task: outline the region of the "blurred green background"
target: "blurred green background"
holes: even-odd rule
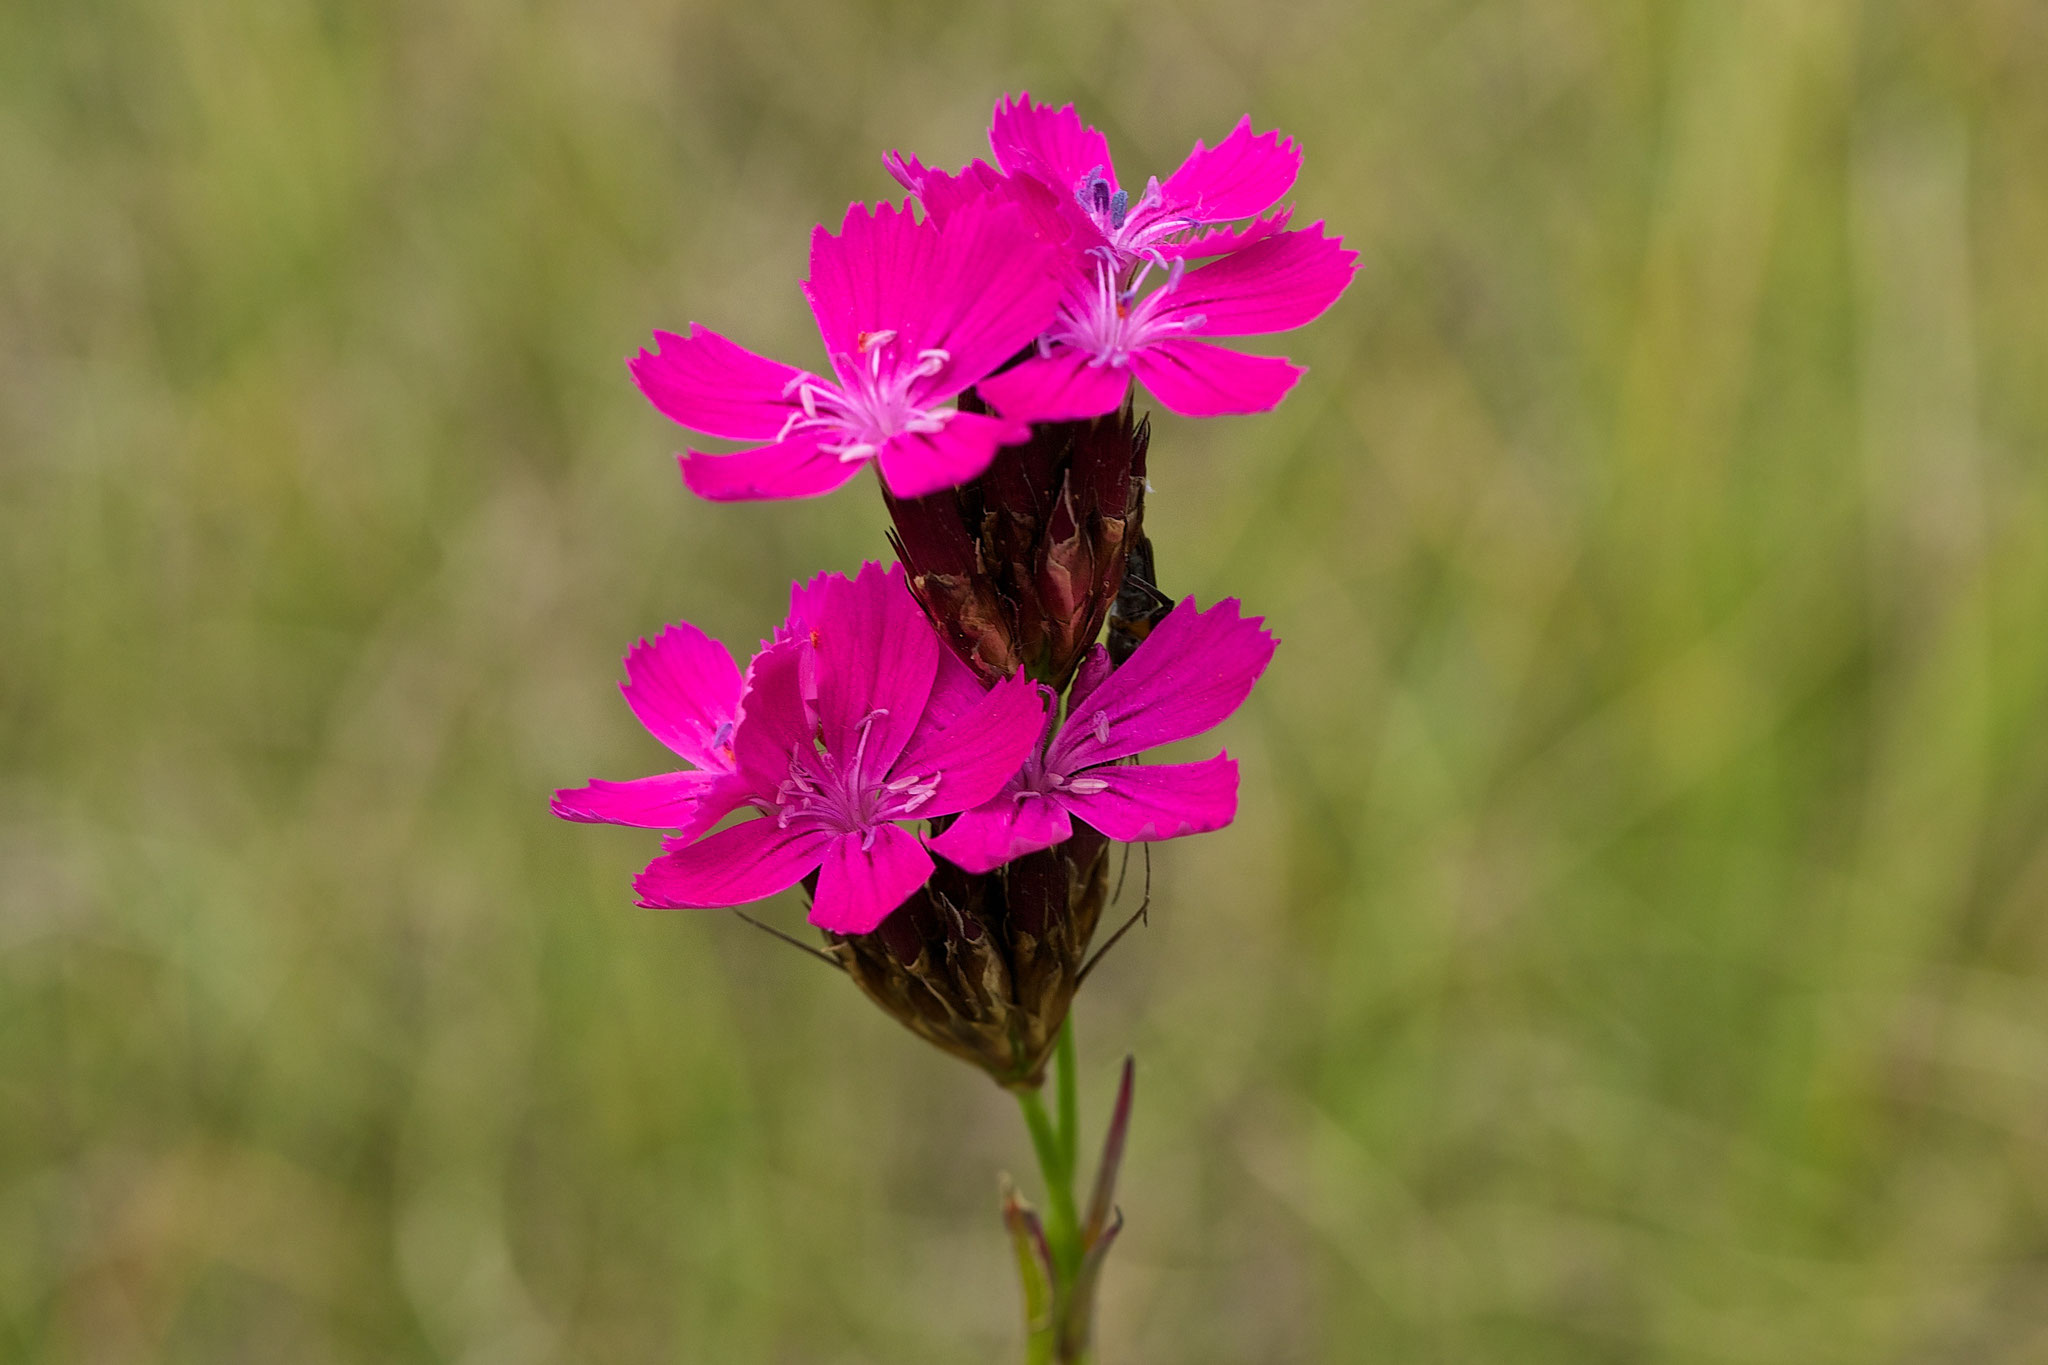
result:
[[[1091,982],[1079,1012],[1092,1132],[1126,1049],[1140,1057],[1139,1109],[1102,1326],[1108,1362],[2027,1362],[2048,1360],[2048,15],[2039,0],[1316,0],[1283,6],[1134,0],[444,4],[24,0],[0,21],[0,1359],[63,1362],[949,1362],[1013,1359],[1020,1341],[994,1176],[1032,1164],[1010,1099],[874,1012],[845,981],[725,915],[637,912],[627,886],[652,836],[551,822],[549,789],[662,765],[612,688],[625,645],[677,616],[744,643],[776,621],[787,580],[887,553],[870,488],[807,504],[711,508],[684,493],[668,456],[684,439],[635,394],[620,362],[653,329],[701,319],[768,353],[820,363],[797,283],[810,224],[890,191],[880,152],[968,159],[999,91],[1081,101],[1136,184],[1249,112],[1307,146],[1297,203],[1362,251],[1361,277],[1337,310],[1284,347],[1314,372],[1271,417],[1157,425],[1151,526],[1169,591],[1242,595],[1287,642],[1253,705],[1222,733],[1247,772],[1239,824],[1154,857],[1155,914]]]

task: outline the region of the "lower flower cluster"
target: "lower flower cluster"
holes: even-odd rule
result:
[[[863,987],[920,1034],[1010,1080],[1035,1076],[1071,996],[1101,906],[1107,841],[1157,841],[1220,828],[1235,816],[1238,771],[1227,754],[1188,764],[1137,765],[1143,751],[1209,731],[1242,704],[1274,652],[1274,638],[1232,598],[1202,610],[1191,597],[1176,605],[1118,669],[1100,644],[1090,645],[1063,697],[1020,669],[991,683],[958,658],[912,595],[902,566],[868,563],[852,578],[829,573],[792,589],[790,615],[740,671],[720,644],[683,622],[629,652],[623,694],[642,724],[690,767],[625,782],[596,781],[555,795],[554,812],[566,818],[676,830],[635,882],[644,907],[724,907],[761,899],[803,883],[811,892],[810,918]]]

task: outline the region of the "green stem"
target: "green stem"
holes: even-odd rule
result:
[[[1082,1251],[1079,1234],[1079,1221],[1062,1137],[1050,1119],[1038,1089],[1018,1090],[1017,1095],[1046,1187],[1046,1240],[1055,1265],[1060,1291],[1070,1285],[1079,1267]]]
[[[1065,1168],[1070,1189],[1078,1172],[1078,1147],[1079,1137],[1077,1064],[1073,1020],[1071,1012],[1063,1022],[1056,1042],[1057,1086],[1057,1113]]]

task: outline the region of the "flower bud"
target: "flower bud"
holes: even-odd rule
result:
[[[1029,442],[1003,448],[983,475],[966,486],[911,500],[884,494],[894,524],[891,539],[908,572],[911,589],[942,636],[989,683],[1024,669],[1032,677],[1063,692],[1086,649],[1096,641],[1121,586],[1128,549],[1141,534],[1149,421],[1136,419],[1128,399],[1119,411],[1096,419],[1036,424]],[[986,411],[970,391],[959,402],[964,411]]]
[[[1082,826],[1073,837],[1056,847],[1024,856],[988,874],[971,874],[942,862],[929,881],[870,935],[827,935],[829,949],[861,988],[885,1011],[932,1044],[985,1070],[1002,1086],[1036,1088],[1067,1013],[1107,896],[1108,840]]]

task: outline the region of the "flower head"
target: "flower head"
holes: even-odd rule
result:
[[[628,362],[638,384],[658,409],[684,427],[722,438],[766,443],[722,457],[693,450],[680,459],[684,480],[699,495],[718,500],[811,496],[837,489],[873,460],[892,493],[910,498],[957,485],[978,476],[1000,446],[1028,435],[1022,420],[960,411],[944,404],[1010,358],[1049,323],[1058,303],[1057,250],[1029,227],[1020,208],[1003,196],[983,196],[941,222],[889,206],[851,206],[838,235],[813,231],[810,278],[803,285],[831,360],[830,379],[757,355],[694,323],[687,335],[656,333],[657,348]]]
[[[1188,597],[1157,625],[1121,668],[1111,671],[1106,653],[1099,646],[1090,653],[1069,693],[1066,721],[1055,733],[1048,718],[1040,746],[996,796],[962,815],[931,844],[934,850],[969,872],[986,872],[1010,860],[1069,839],[1076,819],[1117,841],[1156,841],[1219,829],[1235,818],[1237,766],[1226,754],[1196,763],[1131,767],[1120,762],[1153,747],[1204,733],[1239,708],[1271,658],[1277,643],[1259,618],[1243,618],[1237,599],[1226,599],[1204,612]]]
[[[985,802],[1015,772],[1033,745],[1045,709],[1038,689],[1020,676],[985,691],[970,671],[946,650],[907,591],[900,568],[868,564],[854,580],[830,575],[797,595],[807,618],[765,647],[751,664],[732,734],[734,799],[762,814],[699,839],[686,830],[635,881],[644,905],[655,908],[724,906],[764,898],[819,872],[811,919],[819,927],[847,934],[869,933],[926,881],[934,866],[921,841],[901,823],[951,814]]]
[[[1076,420],[1114,411],[1137,379],[1168,409],[1193,418],[1259,412],[1276,407],[1304,371],[1283,358],[1245,355],[1200,339],[1281,332],[1311,322],[1339,298],[1353,276],[1356,257],[1318,223],[1305,230],[1285,231],[1292,210],[1266,211],[1292,187],[1302,162],[1299,148],[1276,131],[1255,135],[1247,117],[1213,150],[1200,142],[1168,180],[1151,179],[1135,200],[1119,183],[1106,139],[1069,105],[1056,109],[1021,95],[996,104],[989,137],[1001,169],[977,160],[957,174],[933,171],[901,153],[884,158],[892,172],[941,223],[979,202],[1008,202],[1030,218],[1040,238],[1063,243],[1058,314],[1038,340],[1038,357],[981,382],[977,390],[1001,415],[1034,423]],[[1221,257],[1190,272],[1191,259]]]

